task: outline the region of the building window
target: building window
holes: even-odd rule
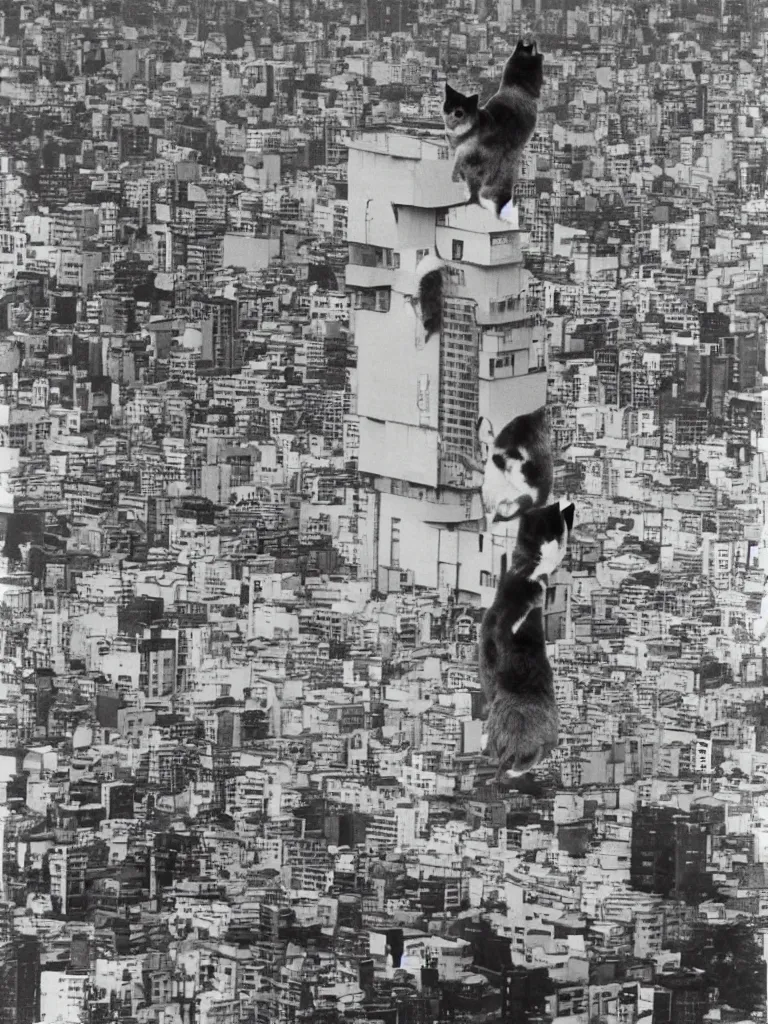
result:
[[[401,520],[393,518],[391,521],[390,560],[390,568],[396,569],[400,569],[400,528]]]
[[[463,259],[464,245],[463,240],[453,239],[452,242],[452,259],[456,261],[460,261]]]

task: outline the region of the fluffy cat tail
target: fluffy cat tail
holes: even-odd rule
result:
[[[415,269],[418,280],[418,293],[422,322],[427,338],[441,332],[443,319],[443,302],[445,291],[445,264],[435,255],[430,254],[422,258]]]

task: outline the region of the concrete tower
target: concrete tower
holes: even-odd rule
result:
[[[396,590],[402,582],[436,588],[485,603],[490,599],[506,545],[496,537],[478,535],[482,512],[478,487],[480,478],[471,461],[476,457],[475,426],[479,416],[486,416],[497,430],[514,416],[542,406],[547,394],[539,318],[529,307],[522,251],[528,236],[479,207],[464,205],[464,186],[451,181],[453,159],[441,135],[416,136],[389,132],[363,135],[350,143],[347,288],[352,294],[352,321],[358,353],[359,468],[377,494],[379,507],[377,541],[380,591]],[[438,255],[449,267],[442,333],[426,339],[413,301],[417,293],[416,265],[428,254]]]

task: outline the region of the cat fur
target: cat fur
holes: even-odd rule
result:
[[[538,410],[515,417],[495,436],[491,422],[482,416],[477,423],[478,440],[484,456],[482,494],[483,507],[489,523],[509,521],[526,509],[545,505],[553,490],[554,466],[546,407],[541,406]]]
[[[433,334],[440,334],[442,330],[446,272],[445,265],[438,256],[430,254],[422,258],[416,268],[416,273],[418,280],[418,301],[421,320],[427,341]]]
[[[535,41],[527,44],[519,40],[515,50],[505,65],[499,89],[481,108],[478,95],[465,96],[446,83],[443,115],[448,142],[455,153],[453,173],[453,181],[463,180],[467,187],[468,203],[479,203],[502,219],[512,220],[513,194],[520,155],[535,131],[538,113],[538,102],[543,82],[543,57],[538,51]]]
[[[478,675],[486,702],[486,753],[498,764],[497,777],[530,771],[542,762],[557,745],[559,718],[555,697],[553,673],[546,654],[543,612],[545,587],[541,580],[560,564],[565,554],[575,512],[574,505],[556,503],[543,508],[531,509],[521,514],[519,531],[509,570],[500,579],[494,601],[483,617],[480,630]]]

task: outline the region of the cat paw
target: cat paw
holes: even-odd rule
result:
[[[510,199],[499,212],[499,219],[508,223],[517,223],[517,216],[516,207],[514,201]]]
[[[508,774],[522,774],[532,770],[544,761],[558,744],[558,713],[554,698],[550,696],[520,698],[508,693],[501,693],[495,698],[490,708],[486,725],[487,739],[485,752],[498,763],[498,777]]]

